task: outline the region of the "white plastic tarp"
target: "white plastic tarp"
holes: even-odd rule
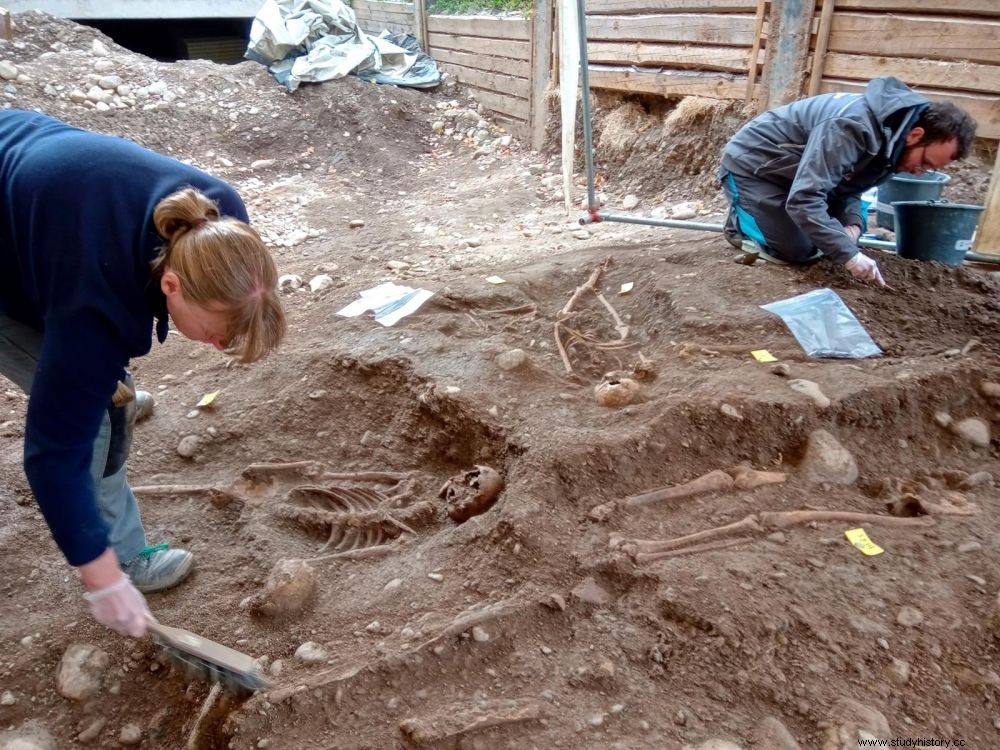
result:
[[[301,82],[319,82],[340,78],[352,73],[377,81],[417,87],[433,86],[440,82],[440,75],[433,60],[416,48],[407,49],[381,37],[370,37],[358,26],[354,12],[340,0],[266,0],[252,24],[246,58],[265,64],[278,81],[293,92]]]

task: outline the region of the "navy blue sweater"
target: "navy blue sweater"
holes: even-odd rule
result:
[[[43,344],[30,395],[25,436],[24,463],[29,484],[55,540],[71,565],[82,565],[98,557],[108,546],[107,528],[98,511],[90,468],[93,444],[112,395],[129,359],[150,352],[155,317],[157,338],[162,344],[167,332],[166,304],[157,281],[151,278],[151,264],[165,242],[156,234],[152,216],[157,202],[177,190],[191,185],[216,201],[222,214],[247,221],[245,206],[236,192],[223,181],[125,140],[79,130],[50,117],[30,112],[2,111],[0,121],[0,311],[43,333]]]

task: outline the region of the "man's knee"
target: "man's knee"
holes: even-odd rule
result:
[[[806,264],[815,261],[818,257],[817,250],[811,241],[797,229],[797,235],[770,239],[767,243],[768,252],[789,263],[800,264]]]

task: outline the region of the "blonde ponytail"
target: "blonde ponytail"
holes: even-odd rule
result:
[[[273,258],[256,231],[242,220],[221,216],[218,208],[207,196],[192,188],[185,188],[166,197],[155,207],[153,220],[156,230],[167,241],[162,251],[153,263],[153,276],[158,277],[168,268],[180,278],[184,300],[202,307],[219,306],[226,310],[229,320],[227,345],[244,363],[258,360],[276,347],[284,336],[286,320],[277,292],[277,271]]]

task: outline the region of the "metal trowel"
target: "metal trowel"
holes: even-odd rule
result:
[[[191,678],[203,679],[218,684],[233,693],[245,693],[268,688],[269,684],[259,672],[258,664],[250,656],[186,630],[151,621],[148,625],[148,630],[153,641]]]

